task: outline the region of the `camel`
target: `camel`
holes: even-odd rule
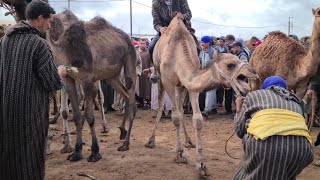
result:
[[[249,89],[249,85],[245,82],[245,78],[257,78],[256,72],[246,64],[241,62],[236,56],[229,54],[220,54],[215,53],[214,58],[215,63],[206,69],[200,70],[200,62],[198,57],[194,40],[181,19],[177,15],[171,22],[166,33],[162,35],[157,44],[154,51],[153,56],[155,68],[157,73],[159,89],[159,101],[160,105],[157,114],[156,123],[149,141],[146,145],[148,147],[154,147],[155,135],[156,128],[160,120],[163,109],[163,95],[165,90],[169,96],[172,103],[172,120],[176,129],[177,145],[177,154],[175,160],[176,163],[187,163],[187,159],[184,157],[182,144],[180,138],[180,125],[181,125],[187,138],[183,120],[183,93],[186,88],[189,93],[193,111],[193,124],[196,134],[196,167],[201,175],[208,175],[207,169],[203,160],[203,150],[201,136],[201,132],[203,125],[203,118],[200,111],[198,101],[199,92],[213,88],[219,84],[222,84],[226,87],[233,87],[239,94],[239,91],[246,93]]]
[[[120,127],[121,133],[120,138],[125,140],[123,145],[118,148],[118,151],[125,151],[129,149],[130,136],[136,108],[135,103],[135,85],[136,71],[135,66],[137,57],[135,49],[128,35],[122,31],[114,27],[101,17],[97,17],[87,22],[80,21],[72,12],[66,10],[54,16],[50,31],[47,35],[47,39],[52,51],[56,65],[62,64],[72,66],[77,68],[79,72],[76,74],[76,78],[80,83],[84,91],[86,102],[84,115],[90,127],[92,138],[91,154],[87,161],[92,162],[100,160],[101,156],[99,152],[99,148],[94,126],[93,103],[93,98],[95,97],[94,82],[99,80],[106,79],[111,86],[125,98],[125,111],[122,123]],[[77,161],[82,159],[82,124],[74,78],[65,78],[64,80],[67,87],[67,91],[71,102],[76,126],[77,136],[74,152],[67,159],[71,161]],[[119,75],[122,67],[124,67],[125,83],[125,87],[119,80]],[[125,130],[126,119],[129,119],[129,124],[128,131]]]
[[[6,17],[8,15],[12,15],[15,19],[16,22],[18,22],[26,19],[25,15],[25,11],[27,4],[28,3],[32,1],[30,0],[0,0],[0,7],[3,7],[7,9],[8,11],[9,12],[5,13]],[[48,2],[48,0],[44,0],[42,1]]]
[[[250,60],[250,64],[258,73],[260,78],[254,82],[252,82],[252,89],[259,89],[264,79],[270,76],[275,75],[283,77],[287,83],[287,88],[290,90],[294,90],[298,96],[298,97],[303,98],[307,89],[308,83],[311,77],[317,73],[320,60],[320,8],[312,10],[315,17],[311,39],[311,44],[308,52],[303,45],[282,33],[280,32],[271,32],[263,43],[256,48]]]

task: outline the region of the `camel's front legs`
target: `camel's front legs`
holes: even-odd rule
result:
[[[77,138],[74,151],[73,154],[69,155],[67,159],[71,161],[77,161],[82,159],[82,153],[81,155],[82,149],[82,144],[83,146],[82,137],[82,120],[80,112],[79,107],[78,97],[74,80],[70,78],[65,78],[64,81],[66,85],[68,94],[71,102],[73,113],[73,117],[75,121],[76,128],[77,134]],[[62,100],[61,104],[63,102]]]
[[[193,125],[195,130],[196,138],[196,167],[199,171],[201,175],[207,176],[208,174],[206,166],[204,165],[203,158],[203,150],[201,136],[201,131],[203,127],[203,118],[201,112],[199,108],[199,103],[198,101],[199,93],[197,93],[189,91],[189,97],[192,105],[193,113]]]
[[[163,101],[164,93],[164,89],[160,80],[158,82],[158,99],[159,107],[157,111],[157,115],[154,127],[152,133],[151,137],[149,139],[148,143],[145,144],[146,147],[150,148],[154,148],[155,146],[155,134],[156,130],[161,118],[164,106],[163,102],[164,100]]]
[[[66,91],[65,90],[61,90],[61,104],[60,113],[62,114],[63,122],[63,133],[62,137],[63,139],[62,141],[63,145],[61,149],[61,153],[69,153],[73,151],[73,149],[71,146],[70,131],[68,125],[68,118],[69,114],[68,103],[68,95]]]
[[[94,124],[95,120],[94,116],[93,101],[96,96],[95,97],[96,94],[94,90],[94,83],[89,81],[82,83],[83,87],[86,101],[84,102],[86,103],[85,107],[84,116],[86,119],[90,128],[92,139],[91,154],[87,160],[89,161],[87,162],[95,162],[101,159],[102,158],[100,153],[99,152],[99,147],[96,135]]]
[[[105,117],[103,103],[104,105],[104,97],[101,87],[100,81],[95,82],[96,86],[95,87],[97,88],[98,92],[98,97],[100,108],[101,116],[102,120],[101,122],[102,126],[101,133],[108,133],[109,131],[109,129],[107,127],[107,123]]]
[[[183,87],[177,87],[178,96],[176,96],[179,110],[181,112],[182,116],[183,117],[184,112],[183,108],[183,104],[185,96],[186,89]],[[185,126],[184,118],[183,118],[181,118],[181,122],[182,128],[185,138],[185,145],[183,145],[187,148],[195,148],[195,146],[192,142],[190,138],[187,133]]]
[[[175,162],[179,164],[182,163],[187,163],[187,159],[184,156],[184,151],[183,146],[181,142],[180,131],[180,122],[182,122],[183,115],[177,107],[177,104],[175,91],[175,87],[172,87],[168,86],[165,88],[167,93],[170,98],[172,105],[172,120],[174,125],[176,129],[177,145],[177,155],[175,159]],[[179,100],[180,102],[180,99]]]

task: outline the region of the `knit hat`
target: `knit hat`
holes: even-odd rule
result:
[[[201,42],[206,43],[210,43],[211,39],[211,37],[209,36],[204,36],[201,38]]]
[[[271,76],[267,78],[266,78],[263,83],[262,88],[263,89],[265,89],[272,86],[276,86],[284,88],[286,88],[286,82],[282,77],[278,76]]]

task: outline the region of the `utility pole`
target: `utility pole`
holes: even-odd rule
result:
[[[130,35],[132,38],[132,0],[130,0]]]
[[[288,26],[288,35],[290,35],[291,25],[291,23],[292,25],[291,20],[293,17],[289,17]]]
[[[68,9],[70,12],[70,0],[68,0]]]

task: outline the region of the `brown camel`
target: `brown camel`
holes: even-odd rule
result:
[[[31,0],[0,0],[0,4],[3,3],[5,3],[1,5],[9,11],[4,15],[12,15],[15,19],[16,22],[18,22],[26,19],[25,14],[25,10],[28,2],[31,2]],[[49,1],[47,0],[41,0],[47,2]]]
[[[301,99],[305,94],[307,87],[307,85],[311,77],[316,74],[320,60],[320,8],[313,10],[313,14],[315,17],[311,39],[311,44],[309,49],[307,52],[303,45],[282,33],[280,32],[271,32],[263,43],[256,48],[250,60],[250,64],[258,73],[260,78],[252,84],[253,89],[259,89],[261,86],[264,79],[270,76],[275,75],[283,77],[286,80],[288,89],[294,90]]]
[[[86,102],[84,115],[90,127],[92,138],[91,156],[88,159],[88,161],[98,161],[101,157],[94,127],[93,102],[93,98],[96,97],[94,86],[94,82],[99,80],[106,79],[111,86],[124,97],[126,106],[122,124],[120,127],[121,133],[120,139],[124,139],[124,144],[117,149],[120,151],[125,151],[129,149],[129,143],[131,132],[135,111],[135,83],[136,71],[135,66],[137,57],[135,49],[128,35],[122,31],[116,28],[100,17],[96,17],[90,21],[86,22],[81,21],[71,12],[66,10],[55,16],[48,34],[47,39],[51,47],[54,56],[55,62],[58,66],[62,64],[76,67],[79,71],[76,76],[77,81],[79,81],[83,88]],[[65,78],[68,94],[71,101],[76,127],[77,137],[74,153],[67,158],[71,161],[76,161],[82,159],[81,150],[82,152],[82,124],[75,84],[75,80],[71,78]],[[124,67],[125,83],[124,87],[119,80],[119,75],[122,67]],[[127,118],[129,118],[129,127],[127,132],[125,129],[125,123]]]
[[[153,54],[154,64],[157,72],[159,88],[159,101],[160,105],[158,111],[155,127],[149,141],[145,146],[154,148],[155,134],[156,127],[159,122],[163,108],[163,95],[165,90],[171,99],[172,105],[172,121],[176,128],[177,142],[177,150],[176,163],[186,163],[187,159],[184,157],[182,144],[180,138],[180,122],[184,131],[186,137],[188,137],[184,128],[183,115],[182,97],[185,87],[189,93],[190,99],[192,104],[193,114],[193,124],[196,134],[196,166],[202,175],[207,175],[207,170],[204,164],[203,157],[203,152],[201,136],[201,132],[203,125],[203,118],[200,111],[198,101],[199,92],[212,88],[222,83],[225,87],[229,87],[233,86],[237,91],[247,92],[249,88],[248,84],[244,81],[246,77],[253,78],[257,76],[251,68],[246,64],[242,63],[236,56],[229,54],[218,55],[216,52],[214,59],[215,63],[206,69],[200,70],[200,64],[196,49],[196,45],[191,35],[181,19],[176,16],[171,22],[166,33],[162,35],[157,44]]]

